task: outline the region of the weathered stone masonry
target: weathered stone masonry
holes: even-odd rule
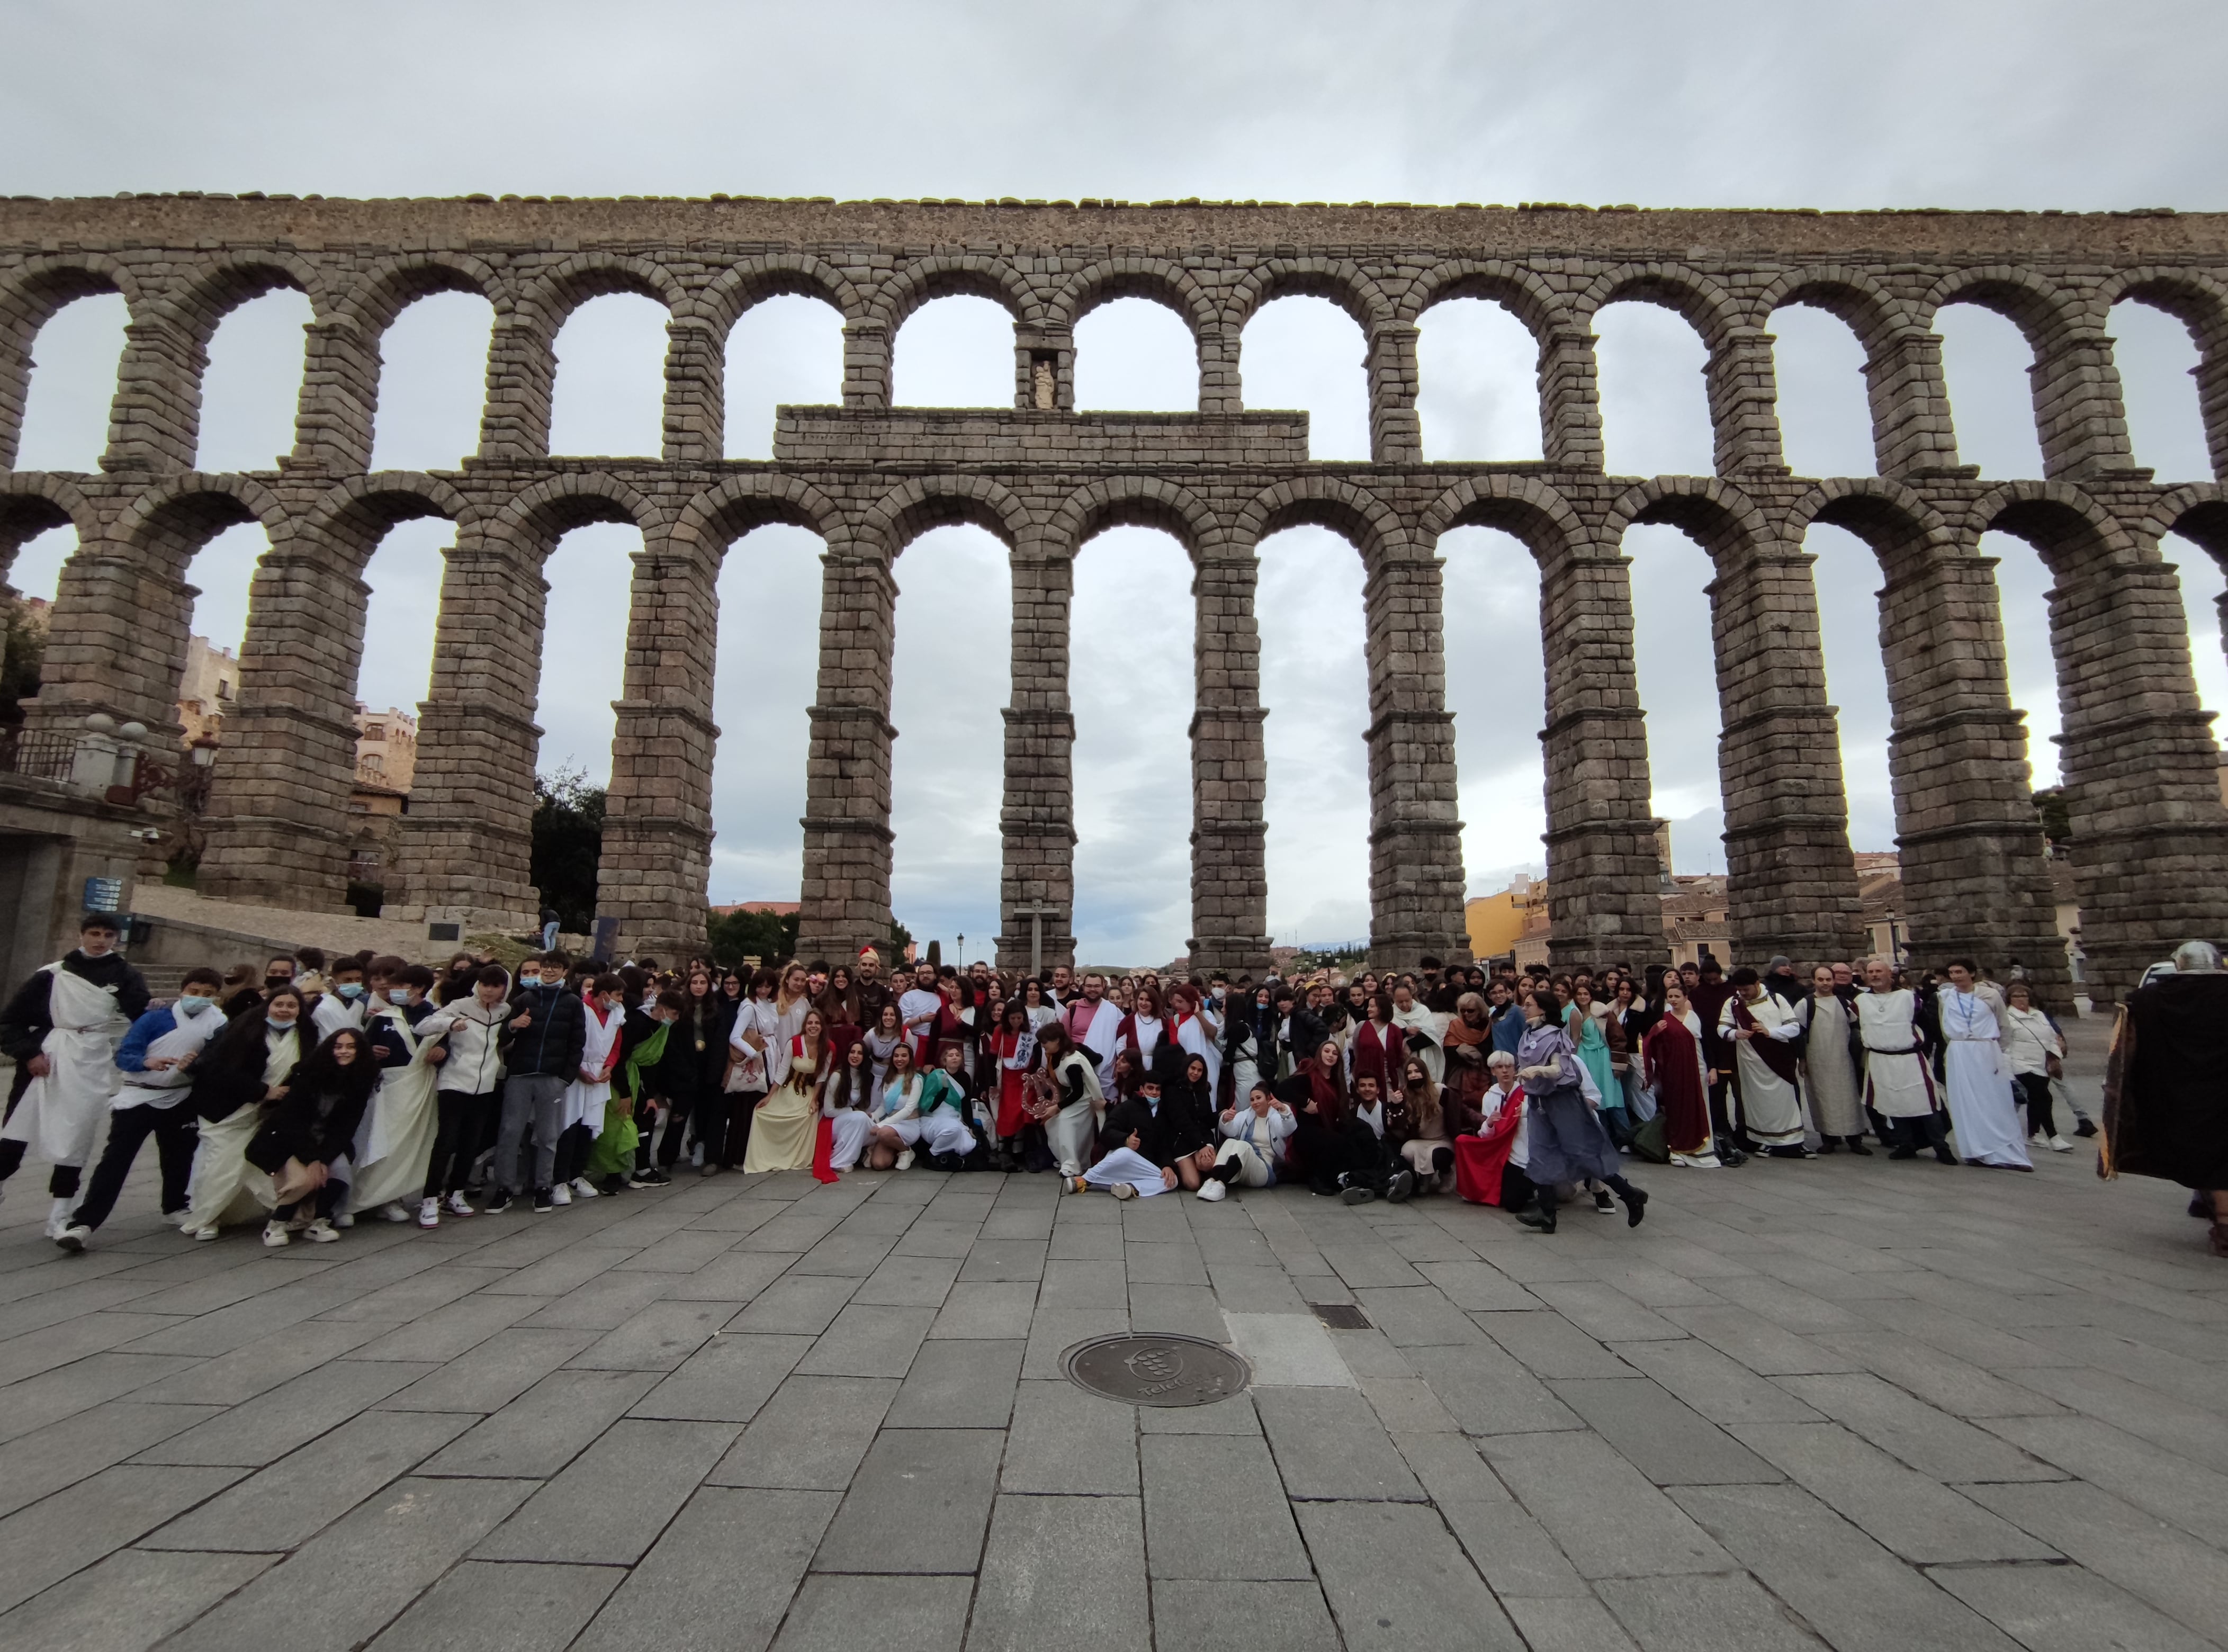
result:
[[[2091,990],[2110,993],[2186,935],[2228,932],[2228,836],[2174,579],[2155,544],[2170,529],[2228,553],[2228,216],[1759,212],[791,201],[347,201],[172,196],[0,203],[0,572],[29,534],[74,523],[35,717],[60,726],[96,709],[166,727],[183,654],[189,557],[224,525],[259,522],[272,542],[254,581],[240,694],[217,768],[204,887],[231,898],[320,906],[341,892],[366,560],[394,522],[432,515],[453,522],[407,843],[409,887],[430,915],[519,928],[535,913],[526,871],[546,554],[572,526],[613,520],[641,529],[602,873],[603,903],[636,948],[677,953],[699,937],[709,842],[714,579],[730,544],[769,521],[808,527],[827,547],[805,829],[803,947],[830,952],[883,932],[889,917],[889,653],[900,554],[926,527],[973,522],[1009,547],[1014,579],[1013,701],[1007,713],[1001,957],[1026,958],[1034,906],[1052,959],[1072,955],[1073,826],[1067,610],[1076,550],[1110,524],[1166,528],[1195,563],[1193,929],[1200,964],[1259,968],[1266,954],[1262,718],[1254,596],[1258,541],[1302,522],[1344,534],[1366,564],[1373,945],[1386,963],[1463,947],[1452,720],[1444,707],[1438,536],[1465,523],[1508,529],[1538,559],[1547,663],[1547,852],[1560,959],[1661,955],[1647,757],[1622,535],[1636,522],[1676,522],[1710,551],[1732,918],[1742,953],[1843,954],[1858,944],[1858,903],[1803,535],[1815,521],[1847,526],[1879,554],[1898,837],[1917,952],[2019,961],[2056,992],[2064,977],[1984,531],[2020,534],[2046,556]],[[1505,302],[1537,337],[1544,464],[1425,464],[1416,417],[1418,320],[1458,295]],[[457,472],[368,475],[382,331],[412,299],[443,289],[483,293],[496,311],[479,455]],[[1604,474],[1591,323],[1603,304],[1635,298],[1674,307],[1705,339],[1716,475],[1636,480]],[[646,293],[670,311],[663,453],[654,461],[547,455],[554,336],[579,303],[612,290]],[[283,285],[313,304],[295,450],[271,473],[193,471],[207,342],[228,309]],[[1366,335],[1373,451],[1367,464],[1310,463],[1303,415],[1245,410],[1238,343],[1260,304],[1296,291],[1338,302]],[[12,471],[34,336],[61,304],[113,290],[131,310],[107,451],[97,476]],[[784,292],[823,298],[844,317],[844,406],[783,410],[772,463],[721,460],[723,343],[751,304]],[[1782,460],[1769,325],[1785,304],[1821,305],[1848,322],[1865,348],[1879,475],[1799,479]],[[2046,476],[1990,484],[1958,464],[1933,316],[1953,300],[1997,309],[2026,331]],[[2132,465],[2106,324],[2122,297],[2156,303],[2191,327],[2216,482],[2167,490]],[[1128,295],[1167,304],[1198,341],[1196,415],[1076,413],[1073,326],[1095,304]],[[990,297],[1015,317],[1012,410],[892,410],[890,341],[919,304],[955,291]]]

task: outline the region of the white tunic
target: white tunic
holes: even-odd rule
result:
[[[1772,1070],[1755,1047],[1755,1038],[1734,1041],[1732,1035],[1738,1025],[1737,1008],[1745,1008],[1755,1024],[1754,1034],[1784,1045],[1800,1034],[1800,1021],[1782,1000],[1770,992],[1762,993],[1753,1002],[1745,1001],[1737,990],[1720,1011],[1719,1032],[1735,1046],[1738,1096],[1743,1123],[1750,1136],[1767,1146],[1801,1145],[1803,1137],[1801,1102],[1796,1085]]]
[[[1860,1034],[1865,1051],[1865,1094],[1866,1104],[1885,1118],[1921,1117],[1941,1110],[1933,1077],[1917,1044],[1915,995],[1905,988],[1885,992],[1866,991],[1856,999]]]
[[[388,1018],[411,1057],[405,1066],[383,1070],[356,1135],[350,1156],[355,1175],[350,1185],[350,1208],[362,1210],[421,1197],[438,1127],[437,1067],[427,1060],[437,1041],[421,1040],[400,1006],[379,1005],[372,1019]]]
[[[564,1130],[586,1122],[599,1134],[604,1122],[604,1110],[611,1093],[608,1079],[584,1080],[575,1073],[564,1094]],[[600,1073],[611,1054],[624,1021],[624,1008],[616,1008],[602,1018],[592,1006],[584,1006],[586,1035],[579,1071]]]
[[[51,1071],[29,1080],[16,1109],[0,1132],[0,1139],[28,1143],[30,1155],[58,1166],[81,1168],[90,1156],[99,1126],[124,1077],[113,1064],[116,1051],[130,1023],[117,1004],[114,988],[101,988],[67,970],[60,960],[43,968],[50,976],[49,1012],[53,1025],[40,1047]]]
[[[1944,1076],[1952,1128],[1960,1157],[1996,1167],[2031,1169],[2011,1080],[2003,1056],[1998,1021],[1988,1003],[1978,995],[1944,986],[1937,996],[1943,1033],[1947,1044]]]

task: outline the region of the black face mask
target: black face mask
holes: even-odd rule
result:
[[[291,985],[291,976],[273,974],[266,976],[264,980],[265,988],[273,989]]]

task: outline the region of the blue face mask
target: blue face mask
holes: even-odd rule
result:
[[[406,1005],[408,1001],[408,989],[405,988],[393,988],[388,989],[387,996],[390,1002],[396,1005]]]
[[[351,1001],[363,996],[365,989],[361,983],[345,983],[338,985],[336,989],[339,996]]]
[[[295,1018],[291,1015],[281,1017],[275,1015],[266,1015],[266,1021],[271,1028],[277,1030],[285,1030],[296,1026]]]
[[[541,983],[540,976],[522,976],[518,978],[521,989],[535,989],[539,988]]]
[[[198,995],[183,995],[177,1000],[175,1008],[176,1014],[191,1018],[208,1008],[214,1001],[208,997]]]

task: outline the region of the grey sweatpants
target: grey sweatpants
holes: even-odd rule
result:
[[[554,1075],[522,1075],[506,1079],[492,1175],[515,1194],[552,1187],[567,1079]],[[534,1169],[530,1185],[522,1172],[522,1149],[529,1129],[533,1136]]]

